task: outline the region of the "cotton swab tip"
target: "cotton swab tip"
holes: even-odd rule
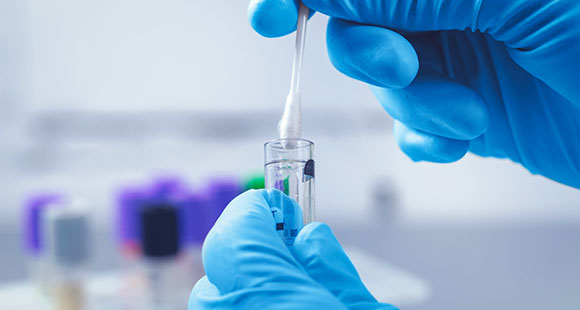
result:
[[[281,139],[296,139],[300,138],[301,134],[301,104],[300,95],[297,93],[291,93],[287,96],[284,112],[278,126],[279,130],[279,135]]]

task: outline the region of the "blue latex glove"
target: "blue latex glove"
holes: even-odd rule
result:
[[[370,309],[397,310],[393,306],[377,302],[364,286],[351,262],[327,225],[320,223],[312,223],[303,227],[291,247],[286,247],[275,230],[275,223],[268,203],[270,194],[264,190],[251,190],[232,200],[206,238],[202,251],[204,267],[207,275],[198,282],[193,289],[189,302],[189,310],[206,310],[274,309],[279,310],[292,309],[327,310],[356,309],[365,310]],[[296,204],[286,196],[284,203]]]
[[[394,134],[401,149],[414,161],[451,162],[461,159],[467,151],[483,156],[507,158],[524,165],[529,171],[580,189],[580,2],[576,0],[422,0],[304,0],[305,5],[319,12],[331,16],[327,31],[327,43],[330,59],[337,69],[347,75],[372,85],[372,90],[387,112],[395,119]],[[249,7],[249,18],[256,32],[270,37],[284,35],[294,31],[297,7],[295,0],[252,0]]]

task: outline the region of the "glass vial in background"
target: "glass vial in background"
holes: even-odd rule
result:
[[[73,209],[68,207],[48,210],[45,220],[46,251],[51,273],[50,279],[51,285],[51,289],[55,310],[81,310],[86,308],[84,280],[85,275],[86,263],[89,257],[89,226],[87,214],[82,210]]]
[[[123,257],[127,262],[132,263],[139,258],[141,254],[140,241],[140,234],[138,217],[140,209],[145,202],[149,194],[148,190],[140,187],[135,186],[122,188],[118,193],[116,199],[116,232],[119,248]]]
[[[24,206],[23,226],[24,246],[28,256],[29,274],[32,281],[39,289],[43,293],[49,293],[49,267],[46,257],[44,231],[44,220],[45,212],[51,208],[60,206],[63,199],[61,195],[56,193],[40,193],[31,196],[25,201]]]
[[[178,306],[183,306],[187,299],[187,296],[181,296],[183,290],[180,286],[180,280],[184,275],[180,273],[178,258],[180,247],[178,219],[178,211],[176,207],[170,204],[159,203],[148,205],[141,209],[140,215],[141,233],[141,246],[143,253],[144,265],[148,280],[147,290],[143,299],[146,303],[140,308],[147,309],[179,309]]]
[[[315,190],[314,186],[315,164],[313,157],[314,145],[311,141],[303,139],[281,139],[265,143],[264,148],[265,168],[265,187],[270,193],[270,204],[276,224],[276,229],[286,245],[292,245],[297,234],[302,226],[315,220]],[[285,197],[279,193],[284,193],[294,201],[299,207],[292,203],[284,203]]]

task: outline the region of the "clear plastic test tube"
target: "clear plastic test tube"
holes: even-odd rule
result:
[[[271,192],[270,204],[276,224],[276,229],[286,245],[293,245],[295,238],[302,226],[315,220],[315,193],[314,188],[315,165],[313,157],[314,146],[313,142],[303,139],[281,139],[265,143],[264,149],[265,155],[265,188]],[[280,194],[285,194],[296,203],[285,203],[286,196]]]
[[[30,260],[29,265],[31,278],[38,287],[44,293],[49,292],[50,286],[49,280],[50,276],[50,267],[47,258],[45,241],[46,235],[43,226],[45,223],[45,218],[47,211],[56,208],[62,207],[64,198],[59,193],[39,193],[31,196],[25,203],[24,208],[24,225],[25,247],[29,255]]]
[[[87,261],[89,257],[89,221],[88,216],[84,210],[77,209],[70,208],[56,208],[49,211],[45,219],[46,239],[47,254],[51,267],[51,285],[54,303],[54,309],[59,310],[81,310],[86,308],[84,280],[84,275]]]

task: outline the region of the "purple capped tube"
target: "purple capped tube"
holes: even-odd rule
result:
[[[210,209],[212,200],[210,195],[205,191],[199,191],[191,194],[186,198],[180,206],[182,210],[183,220],[183,231],[182,240],[189,245],[200,246],[203,242],[212,224],[209,217]]]
[[[32,255],[36,256],[41,254],[43,249],[43,238],[42,234],[43,230],[42,223],[42,217],[47,208],[52,206],[56,206],[63,201],[63,197],[59,194],[55,193],[43,193],[34,195],[27,199],[24,205],[24,221],[23,225],[24,231],[24,245],[27,251]]]
[[[143,206],[149,195],[146,189],[135,187],[131,188],[125,188],[120,191],[117,196],[117,233],[122,253],[126,256],[131,257],[139,255],[140,251],[140,230],[138,224],[138,217],[139,211]]]
[[[242,193],[243,189],[242,185],[239,179],[232,177],[223,177],[212,179],[208,185],[207,190],[208,195],[210,195],[211,199],[209,210],[208,219],[211,227],[219,217],[225,208],[229,203],[232,200],[237,196]]]

